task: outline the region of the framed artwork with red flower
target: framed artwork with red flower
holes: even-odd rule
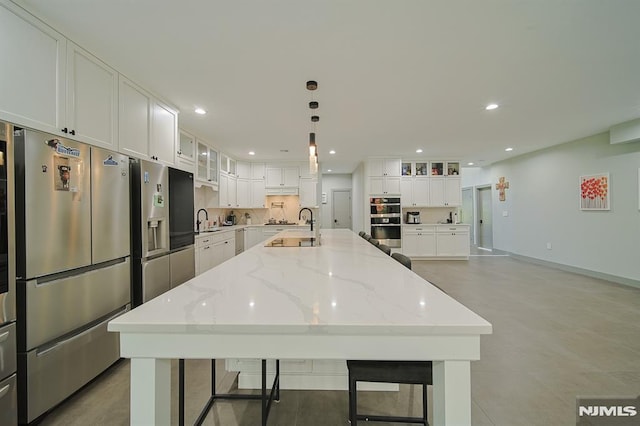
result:
[[[602,174],[592,175],[580,176],[580,210],[610,210],[610,184],[609,173],[600,173]]]

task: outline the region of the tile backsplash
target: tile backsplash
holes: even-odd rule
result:
[[[213,221],[218,225],[220,220],[224,221],[227,215],[232,212],[236,217],[237,224],[247,224],[249,218],[252,225],[266,224],[272,218],[278,221],[284,220],[288,222],[298,223],[299,203],[299,198],[297,195],[277,196],[266,196],[266,208],[254,209],[237,209],[221,208],[217,207],[218,203],[218,193],[205,186],[195,189],[195,210],[196,214],[199,209],[203,208],[207,211],[209,220],[208,226],[214,226]],[[303,219],[308,219],[308,211],[303,212]],[[314,219],[320,219],[316,217],[318,212],[314,208]],[[204,220],[204,216],[201,212],[200,220]],[[197,219],[198,218],[194,218],[194,228]]]

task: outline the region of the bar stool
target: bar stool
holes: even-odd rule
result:
[[[371,238],[369,241],[371,244],[377,247],[381,244],[380,243],[377,239]]]
[[[370,235],[365,233],[365,235],[361,238],[363,238],[367,241],[368,241],[373,237]]]
[[[215,359],[211,359],[211,395],[205,406],[193,425],[199,426],[203,424],[215,401],[224,399],[231,400],[260,400],[262,405],[261,410],[261,425],[266,426],[272,402],[280,400],[279,365],[279,360],[276,360],[276,370],[274,380],[269,394],[267,394],[266,367],[266,360],[262,359],[261,365],[262,371],[262,381],[261,392],[259,395],[241,394],[218,394],[216,391],[216,380]],[[184,371],[184,359],[179,359],[178,382],[179,380],[178,401],[178,420],[179,426],[184,426],[184,408],[185,386],[184,380],[185,376]]]
[[[349,379],[349,420],[352,426],[357,426],[357,420],[423,424],[428,426],[427,386],[433,384],[432,361],[391,361],[347,360]],[[357,385],[358,381],[422,385],[423,398],[423,417],[389,416],[362,414],[357,413]],[[392,257],[411,270],[411,260],[406,256],[399,253],[393,253]]]
[[[363,236],[367,234],[363,231],[360,231],[358,235],[361,237],[365,237]]]
[[[391,248],[388,246],[384,244],[380,244],[378,245],[378,249],[379,249],[385,253],[385,254],[390,255],[391,255]]]

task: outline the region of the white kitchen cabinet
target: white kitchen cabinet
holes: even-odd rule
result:
[[[299,207],[318,207],[318,180],[313,178],[300,178],[299,187]]]
[[[237,168],[236,160],[232,158],[225,154],[221,153],[220,156],[220,171],[235,176],[237,173],[236,167]]]
[[[251,181],[251,208],[266,208],[265,199],[266,195],[265,180],[253,179]]]
[[[251,179],[256,180],[265,180],[265,163],[251,163]]]
[[[401,177],[393,177],[383,176],[381,177],[369,177],[369,194],[374,195],[401,195]]]
[[[207,270],[212,268],[231,258],[235,255],[235,231],[231,230],[227,231],[220,231],[213,233],[207,233],[197,236],[195,241],[196,249],[196,275],[199,275]]]
[[[402,163],[400,159],[370,159],[367,164],[368,174],[369,177],[382,177],[380,176],[401,177],[401,163]]]
[[[12,64],[3,68],[0,83],[0,118],[19,124],[113,150],[118,149],[118,72],[23,10],[11,4],[3,2],[0,6],[0,27],[9,37],[3,37],[0,41],[0,55]]]
[[[407,256],[412,257],[431,257],[436,256],[436,230],[434,226],[421,226],[403,226],[402,245],[402,253]]]
[[[265,184],[266,188],[298,188],[299,182],[299,171],[298,167],[271,167],[267,166],[265,174],[266,178]]]
[[[196,182],[199,186],[206,185],[211,187],[216,191],[218,188],[218,152],[203,141],[197,139],[196,166]]]
[[[252,177],[252,167],[251,163],[247,162],[239,161],[236,164],[236,176],[240,179],[251,179]]]
[[[177,140],[177,112],[172,108],[156,99],[149,93],[124,77],[120,75],[119,94],[119,149],[122,153],[136,157],[159,162],[168,165],[174,165]]]
[[[224,173],[220,173],[219,180],[219,206],[224,208],[225,207],[229,207],[233,208],[237,207],[237,178],[233,175],[228,174]]]
[[[437,256],[442,257],[463,257],[468,258],[470,253],[470,240],[469,225],[438,225],[436,231],[436,238]]]
[[[176,166],[181,169],[195,173],[196,145],[196,139],[194,136],[183,130],[179,130],[178,142],[176,156]]]
[[[2,2],[0,6],[0,27],[4,36],[0,38],[0,54],[5,62],[0,80],[0,118],[11,122],[56,134],[60,134],[64,122],[65,106],[66,51],[66,38],[20,8],[9,2]]]
[[[428,177],[404,176],[401,179],[401,203],[403,207],[429,207],[429,195],[430,183]]]
[[[459,206],[462,204],[461,183],[461,177],[454,177],[449,176],[445,177],[429,177],[430,185],[430,201],[429,205],[433,207],[444,207]]]
[[[94,145],[114,150],[118,150],[118,73],[113,69],[98,59],[70,41],[67,41],[66,100],[66,114],[62,131],[72,138]]]
[[[237,177],[237,198],[236,207],[241,208],[252,208],[251,191],[251,180]]]

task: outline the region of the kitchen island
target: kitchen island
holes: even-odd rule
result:
[[[434,425],[471,425],[470,362],[480,358],[480,334],[491,334],[492,325],[349,230],[322,230],[322,246],[308,247],[269,247],[257,246],[110,322],[108,330],[120,333],[121,357],[131,358],[131,424],[170,424],[170,359],[242,358],[332,360],[361,359],[394,360],[433,360]],[[301,236],[305,231],[285,231],[281,234]]]

